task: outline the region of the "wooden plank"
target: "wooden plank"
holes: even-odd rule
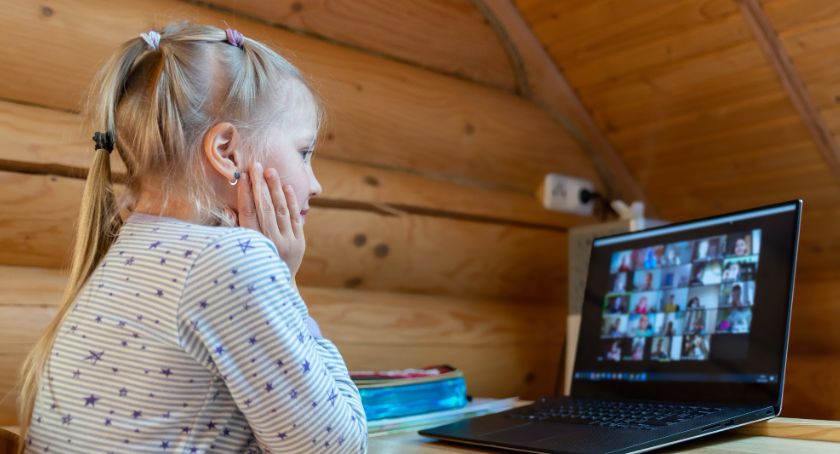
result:
[[[336,343],[351,368],[355,370],[418,367],[446,362],[465,370],[470,393],[483,396],[501,396],[520,395],[532,398],[552,391],[563,343],[564,305],[553,304],[473,299],[309,287],[302,287],[301,291],[313,317],[318,321],[324,335]],[[15,380],[14,372],[25,354],[53,314],[66,282],[66,273],[55,269],[0,266],[0,396],[11,390]],[[0,402],[0,424],[14,423],[10,405]]]
[[[806,87],[800,78],[784,49],[769,20],[757,0],[738,0],[739,6],[769,61],[776,72],[789,96],[830,169],[840,180],[840,146],[829,132],[822,118],[814,105]]]
[[[20,367],[26,355],[55,313],[55,307],[37,307],[24,309],[15,307],[0,306],[0,331],[2,338],[0,345],[0,425],[16,424],[16,393],[15,389]]]
[[[836,330],[835,322],[840,319],[840,307],[837,303],[840,299],[840,282],[832,280],[811,279],[807,270],[798,275],[795,287],[795,293],[792,314],[789,351],[798,354],[815,354],[840,356],[840,331]]]
[[[317,156],[313,164],[324,191],[320,198],[312,201],[314,206],[334,206],[351,203],[387,212],[423,213],[447,217],[467,217],[488,222],[498,222],[529,225],[542,225],[548,228],[558,228],[592,222],[591,218],[550,211],[543,208],[536,194],[529,194],[502,188],[484,188],[397,171]],[[0,152],[0,170],[16,170],[29,169],[33,172],[58,173],[57,166],[67,166],[78,170],[78,174],[85,174],[93,155],[92,142],[87,132],[81,131],[80,119],[73,113],[3,101],[0,101],[0,137],[5,145]],[[117,153],[113,153],[111,160],[114,173],[125,173],[125,168]]]
[[[781,417],[761,422],[736,429],[737,433],[746,435],[763,436],[821,441],[840,442],[840,422],[836,421],[817,420],[796,418],[786,418]]]
[[[746,128],[762,123],[775,121],[789,117],[798,118],[787,97],[782,91],[742,101],[714,106],[702,111],[693,111],[680,115],[665,117],[658,121],[616,131],[610,137],[621,150],[624,157],[629,153],[646,149],[647,144],[663,144],[669,146],[679,145],[725,132]]]
[[[840,408],[837,404],[840,399],[840,369],[838,365],[837,354],[827,355],[794,353],[789,355],[786,376],[782,414],[787,417],[812,418],[836,420],[840,419]]]
[[[828,23],[834,23],[840,15],[840,4],[832,0],[763,0],[762,6],[774,27],[779,33],[780,37],[784,40],[788,36],[803,32],[807,32],[816,28],[821,28]]]
[[[568,7],[565,2],[546,2],[537,9],[530,9],[522,1],[517,2],[537,35],[561,67],[581,61],[599,58],[608,53],[644,42],[671,35],[690,27],[731,14],[736,8],[729,0],[697,0],[680,2],[649,0],[644,1],[601,0],[585,2],[580,7]]]
[[[0,98],[73,111],[96,67],[121,43],[173,16],[223,26],[225,20],[246,35],[274,46],[299,66],[309,77],[328,108],[328,121],[320,154],[339,159],[377,165],[487,187],[507,187],[533,194],[547,172],[559,171],[600,182],[595,169],[570,136],[547,114],[531,103],[509,93],[417,68],[244,19],[234,19],[210,8],[166,0],[129,0],[117,3],[100,0],[79,3],[66,0],[57,0],[46,6],[32,0],[8,4],[0,21],[4,31],[0,61],[7,69],[0,78]],[[79,33],[79,27],[98,30],[95,34]],[[108,9],[108,18],[99,13]]]
[[[343,287],[416,293],[427,293],[525,300],[564,301],[566,233],[412,215],[391,216],[348,210],[317,207],[311,211],[307,220],[307,254],[299,275],[300,285]],[[30,266],[63,267],[68,261],[83,184],[81,180],[0,172],[0,184],[7,188],[0,197],[0,263]]]
[[[657,451],[663,453],[718,454],[758,454],[819,453],[834,453],[840,446],[836,443],[814,440],[806,440],[765,436],[725,433],[718,435],[684,443]],[[490,454],[502,452],[497,449],[443,442],[419,435],[416,431],[405,431],[370,438],[369,452],[380,454],[468,454],[483,453]]]
[[[760,50],[755,43],[750,42],[710,55],[704,55],[627,74],[606,85],[589,87],[580,90],[581,99],[592,110],[596,120],[608,133],[636,125],[689,112],[708,109],[712,107],[766,95],[778,91],[779,83],[775,73],[768,67]]]
[[[599,172],[608,192],[607,197],[611,199],[637,200],[647,202],[649,214],[655,213],[655,208],[646,197],[639,185],[630,174],[611,143],[599,129],[571,86],[547,53],[512,2],[483,1],[478,4],[496,21],[521,61],[522,69],[527,77],[527,86],[530,98],[542,106],[559,120],[580,143],[583,150],[589,153]]]
[[[564,65],[564,71],[570,83],[578,89],[593,86],[604,86],[629,74],[721,51],[744,43],[753,39],[752,33],[736,9],[729,14],[678,30],[658,38],[645,41],[604,54],[595,59],[571,62]]]
[[[298,31],[315,35],[336,42],[431,69],[511,90],[516,88],[515,75],[505,51],[493,29],[487,23],[483,15],[470,0],[437,0],[418,2],[393,2],[385,0],[282,0],[270,2],[255,0],[212,0],[207,3],[247,17],[254,17]]]
[[[520,302],[484,299],[458,298],[445,295],[417,295],[400,293],[301,286],[300,291],[312,314],[318,321],[324,335],[340,343],[353,343],[361,345],[382,343],[397,346],[427,346],[468,345],[478,347],[521,345],[550,341],[562,337],[558,332],[564,325],[565,310],[563,305],[549,302]],[[18,307],[21,312],[54,307],[59,303],[66,284],[66,272],[58,269],[0,265],[0,308]]]

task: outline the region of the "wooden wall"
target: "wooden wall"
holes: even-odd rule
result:
[[[307,221],[308,250],[299,279],[303,295],[326,335],[336,342],[352,369],[414,367],[447,362],[464,369],[471,394],[532,397],[552,391],[564,340],[566,280],[566,228],[591,220],[543,211],[534,195],[544,173],[555,170],[601,182],[589,157],[557,121],[534,104],[514,94],[516,78],[501,42],[469,1],[404,2],[398,22],[381,14],[391,2],[345,2],[338,11],[325,11],[318,22],[300,12],[334,7],[333,2],[285,3],[310,30],[299,34],[271,24],[285,19],[236,16],[223,1],[206,4],[170,0],[4,1],[0,39],[0,200],[0,396],[11,393],[0,405],[0,425],[13,423],[14,371],[54,310],[64,284],[85,171],[91,159],[90,131],[79,131],[77,110],[84,88],[101,61],[122,42],[172,18],[187,18],[220,26],[227,23],[281,51],[310,76],[328,108],[327,130],[314,167],[325,189]],[[340,13],[360,18],[378,14],[370,27],[354,26],[352,34],[325,36],[335,28],[328,17]],[[460,46],[450,46],[451,36],[437,31],[451,22],[467,31]],[[406,37],[375,24],[399,24]],[[258,8],[261,2],[229,2],[233,6]],[[122,169],[115,156],[112,168]],[[260,11],[240,12],[255,17]]]
[[[840,338],[836,335],[840,316],[840,228],[840,175],[837,170],[840,117],[840,4],[835,0],[682,0],[678,1],[616,0],[571,1],[515,0],[534,31],[663,218],[681,220],[795,198],[805,200],[791,334],[790,355],[783,412],[787,416],[840,419]],[[804,84],[806,100],[814,106],[815,115],[804,115],[797,109],[777,67],[779,56],[792,62],[793,75]],[[769,41],[777,41],[776,58],[768,54],[750,22],[755,17],[768,23]],[[826,154],[808,127],[822,122],[835,149]]]
[[[325,189],[307,223],[309,247],[300,276],[303,294],[328,336],[336,340],[353,369],[413,366],[447,361],[464,368],[474,394],[534,396],[551,391],[563,342],[566,274],[566,229],[593,220],[544,211],[534,196],[544,172],[557,171],[594,180],[599,189],[621,189],[617,195],[643,197],[662,219],[681,220],[798,197],[805,203],[784,409],[786,416],[840,419],[840,339],[838,335],[840,284],[840,148],[837,135],[840,130],[840,7],[835,0],[514,0],[434,0],[393,2],[389,0],[231,0],[23,1],[4,1],[0,38],[0,229],[0,396],[12,387],[13,370],[50,315],[61,291],[85,169],[90,162],[90,131],[79,131],[77,110],[83,89],[104,57],[120,43],[172,18],[187,18],[222,26],[225,22],[279,50],[310,76],[330,112],[315,169]],[[12,422],[11,400],[0,403],[0,424]]]

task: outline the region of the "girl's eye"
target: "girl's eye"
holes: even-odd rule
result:
[[[303,156],[304,161],[308,161],[313,151],[312,149],[305,149],[300,151],[302,158]]]

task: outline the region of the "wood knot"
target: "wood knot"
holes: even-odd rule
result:
[[[466,122],[464,126],[464,133],[467,135],[473,135],[475,132],[475,126],[471,123],[470,122]]]
[[[376,177],[368,175],[364,177],[364,183],[370,186],[377,187],[378,187],[380,183],[378,179]]]
[[[353,244],[358,247],[361,247],[365,245],[367,241],[366,235],[361,233],[356,235],[355,235],[353,239]]]
[[[535,382],[536,378],[536,374],[533,372],[528,372],[525,377],[525,383],[528,384],[532,384]]]
[[[354,277],[349,279],[345,282],[345,287],[350,288],[354,288],[359,287],[362,283],[363,282],[362,278],[358,277]]]
[[[378,244],[374,249],[374,255],[379,258],[383,258],[387,256],[389,252],[389,246],[386,244]]]

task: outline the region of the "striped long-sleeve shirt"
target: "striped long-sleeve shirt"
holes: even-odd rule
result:
[[[109,251],[85,284],[61,326],[42,379],[27,440],[28,452],[93,453],[125,452],[240,453],[366,452],[367,446],[366,421],[359,394],[335,345],[312,330],[306,305],[291,284],[291,274],[270,239],[251,229],[203,226],[165,217],[133,213],[127,220]]]

